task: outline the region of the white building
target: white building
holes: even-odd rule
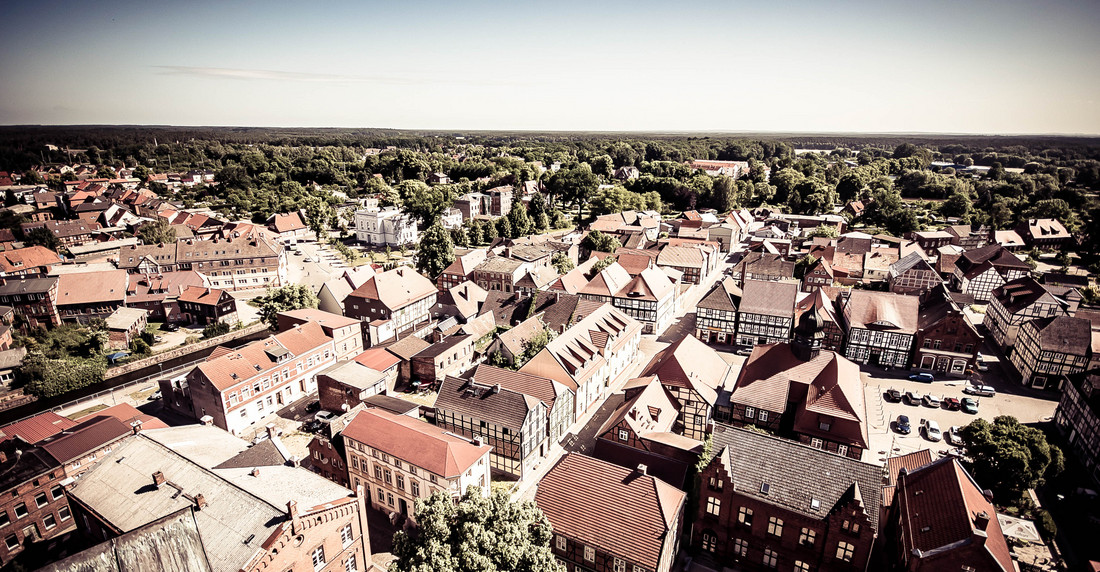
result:
[[[379,209],[369,208],[355,212],[355,227],[358,241],[368,245],[395,246],[414,244],[418,241],[418,232],[416,222],[409,214],[402,212],[395,207],[390,206]]]
[[[444,228],[449,230],[461,227],[463,220],[463,214],[458,208],[451,208],[444,210],[440,217],[440,222],[443,227]]]

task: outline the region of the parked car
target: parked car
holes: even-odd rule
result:
[[[251,442],[255,445],[267,440],[271,437],[269,435],[266,431],[262,431],[257,433]]]
[[[936,421],[932,420],[924,420],[924,426],[923,426],[925,438],[930,441],[937,442],[942,440],[942,433]]]
[[[899,415],[895,423],[895,430],[900,434],[908,435],[911,431],[911,427],[909,418],[905,415]]]
[[[976,362],[976,367],[978,371],[987,371],[989,370],[989,366],[983,360],[979,358]]]
[[[924,406],[932,408],[940,408],[941,403],[939,398],[931,394],[928,394],[924,396],[922,401]]]
[[[912,391],[907,391],[904,397],[907,404],[912,405],[920,405],[922,400],[922,396],[918,392]]]
[[[319,401],[314,401],[306,405],[305,410],[307,413],[319,411],[320,407]]]
[[[942,400],[943,405],[947,410],[956,411],[960,409],[961,405],[959,399],[954,397],[947,397]]]
[[[303,262],[308,263],[312,263],[313,261],[312,257],[306,256],[303,260]]]
[[[959,446],[963,444],[963,441],[959,433],[961,428],[957,426],[952,426],[946,435],[946,439],[948,443],[954,446]]]
[[[908,380],[928,383],[934,382],[935,378],[931,373],[923,372],[909,375]]]
[[[739,346],[735,351],[735,355],[747,356],[751,355],[752,351],[753,351],[753,347],[749,346]]]
[[[315,419],[314,419],[302,424],[302,431],[310,433],[315,433],[319,431],[325,424]]]
[[[969,385],[963,389],[963,392],[972,395],[987,397],[992,397],[996,395],[996,390],[992,386],[984,385]]]
[[[978,405],[977,401],[972,398],[967,397],[962,399],[960,403],[962,411],[969,414],[978,414]]]
[[[336,414],[328,411],[319,411],[315,414],[314,419],[323,423],[328,423],[336,418]]]
[[[886,391],[885,396],[888,401],[895,402],[900,402],[902,399],[902,392],[897,389],[891,388]]]
[[[173,323],[166,323],[163,327],[164,330],[170,332],[174,332],[178,331],[180,328],[179,324]]]
[[[149,396],[148,400],[158,400],[162,398],[162,394],[161,390],[157,390]]]

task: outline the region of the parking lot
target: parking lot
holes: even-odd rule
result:
[[[992,386],[997,390],[997,395],[990,397],[969,396],[962,392],[967,383],[966,379],[944,379],[929,383],[907,380],[910,371],[898,370],[887,372],[873,368],[862,368],[868,412],[870,448],[863,461],[872,462],[884,461],[887,456],[907,453],[925,448],[938,452],[945,452],[952,448],[946,441],[934,442],[928,441],[919,430],[924,419],[935,420],[945,435],[952,426],[964,426],[979,417],[990,421],[1000,415],[1014,416],[1024,423],[1049,421],[1057,406],[1057,394],[1032,391],[1018,385],[1002,368],[997,356],[988,351],[984,353],[990,366],[989,370],[978,374],[981,383]],[[942,407],[935,409],[923,405],[908,405],[905,401],[893,402],[887,400],[885,394],[890,389],[897,389],[903,394],[911,390],[922,396],[930,394],[940,399],[972,397],[979,403],[977,416],[960,411],[950,411]],[[911,434],[903,435],[894,430],[894,423],[899,415],[908,415],[912,429]]]

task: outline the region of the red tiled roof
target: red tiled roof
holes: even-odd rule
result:
[[[323,331],[318,324],[310,322],[265,339],[256,341],[234,351],[209,359],[195,367],[219,390],[224,391],[243,381],[281,366],[267,350],[278,352],[284,348],[293,356],[299,356],[332,341]]]
[[[294,212],[286,214],[274,214],[272,226],[274,230],[279,233],[289,232],[306,229],[306,227],[298,213]]]
[[[39,444],[44,449],[60,463],[68,463],[98,449],[131,433],[131,427],[127,424],[112,416],[98,416],[59,434],[48,438]]]
[[[548,408],[552,408],[558,395],[554,380],[527,373],[499,368],[482,364],[476,368],[471,380],[479,384],[492,386],[499,384],[501,388],[531,396],[545,403]],[[570,391],[562,386],[561,390]]]
[[[0,441],[5,441],[17,435],[29,444],[35,444],[49,437],[75,426],[79,423],[52,412],[46,412],[0,428],[3,437]]]
[[[549,520],[555,532],[651,570],[657,570],[662,557],[662,547],[668,534],[675,534],[687,494],[654,477],[576,453],[570,453],[561,459],[539,483],[535,498],[537,504]]]
[[[369,277],[365,283],[348,295],[369,300],[379,300],[393,312],[411,303],[437,293],[435,285],[429,280],[411,268],[402,267]]]
[[[22,270],[61,263],[61,257],[55,252],[43,246],[38,245],[4,252],[0,253],[0,271],[7,272],[18,272]]]
[[[908,554],[917,549],[933,558],[944,556],[946,552],[968,548],[966,541],[972,541],[978,531],[978,515],[984,512],[988,522],[985,529],[984,547],[975,547],[970,552],[976,559],[979,555],[992,556],[993,560],[962,562],[978,569],[987,570],[996,562],[1005,572],[1014,570],[1011,554],[997,518],[995,508],[984,495],[980,487],[954,457],[947,457],[900,477],[896,496],[905,545],[902,549]]]
[[[128,276],[126,270],[111,270],[105,271],[65,274],[61,274],[58,278],[58,290],[57,305],[86,304],[90,303],[124,301],[127,292]]]
[[[168,428],[168,425],[154,416],[143,413],[134,406],[127,403],[121,403],[93,413],[76,420],[83,423],[98,417],[113,417],[123,422],[128,426],[137,421],[142,421],[141,430]]]
[[[360,411],[341,433],[344,437],[364,444],[389,454],[408,463],[449,479],[459,476],[491,451],[492,447],[486,444],[478,446],[465,439],[413,417],[395,414],[376,408]]]
[[[378,371],[385,371],[400,363],[401,359],[386,349],[386,348],[370,348],[352,359],[362,365]]]
[[[731,370],[730,365],[714,350],[693,336],[688,335],[679,341],[672,344],[656,354],[642,372],[642,376],[658,375],[663,385],[693,389],[705,400],[713,406],[717,398],[717,388],[721,386]]]
[[[202,287],[203,286],[187,286],[180,294],[178,298],[179,302],[185,302],[208,305],[216,305],[223,294],[223,290],[219,289]]]

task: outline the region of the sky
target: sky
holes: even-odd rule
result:
[[[684,2],[615,1],[506,2],[344,1],[71,1],[11,0],[5,3],[5,31],[0,37],[0,124],[124,124],[337,127],[461,130],[510,130],[951,133],[1015,134],[1020,133],[1100,134],[1100,1],[801,1],[797,0]]]

